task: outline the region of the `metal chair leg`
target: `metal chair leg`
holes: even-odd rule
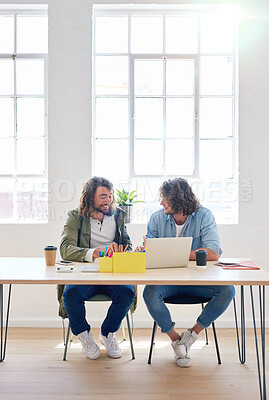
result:
[[[70,332],[70,337],[69,341],[70,343],[73,342],[74,335],[73,334],[71,330]]]
[[[152,353],[153,351],[153,347],[155,343],[154,342],[157,326],[157,325],[156,321],[154,321],[152,333],[151,342],[149,354],[148,360],[148,364],[151,364]]]
[[[70,329],[71,331],[70,327],[70,323],[69,322],[68,327],[65,343],[65,347],[64,352],[63,361],[66,361],[66,357],[68,348],[69,341]]]
[[[214,322],[213,321],[212,326],[213,332],[215,344],[217,357],[218,363],[219,364],[221,364],[221,360],[219,348],[218,343],[216,331]],[[206,327],[205,329],[206,345],[208,345],[208,335]],[[202,302],[201,306],[202,304],[202,310],[204,310],[204,305]]]
[[[210,344],[209,343],[208,339],[208,335],[207,328],[205,328],[205,333],[206,345]],[[202,303],[201,302],[202,310],[204,310],[204,304]]]
[[[128,331],[130,343],[132,356],[132,359],[135,359],[134,348],[133,349],[132,333],[130,327],[129,316],[127,312],[126,316]]]
[[[208,339],[208,335],[207,328],[205,328],[205,333],[206,345],[210,344],[209,343]]]
[[[124,326],[123,321],[121,324],[122,331],[123,341],[126,341],[126,338]]]
[[[212,326],[213,332],[215,344],[217,357],[218,363],[219,364],[221,364],[221,359],[219,349],[217,337],[215,326],[214,322],[213,321]]]

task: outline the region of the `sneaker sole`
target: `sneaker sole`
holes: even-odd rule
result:
[[[176,364],[180,367],[182,368],[186,368],[190,367],[192,363],[190,359],[189,362],[185,364],[181,364],[180,361],[180,360],[184,360],[179,358],[180,359],[176,360]]]
[[[103,344],[106,349],[107,354],[109,357],[117,359],[117,358],[121,358],[122,356],[122,354],[118,355],[114,355],[110,353],[109,352],[107,349],[105,344],[101,337],[99,335],[99,339],[102,344]]]
[[[83,348],[83,351],[89,359],[93,360],[97,359],[100,355],[100,351],[99,346],[97,352],[93,355],[89,355]]]

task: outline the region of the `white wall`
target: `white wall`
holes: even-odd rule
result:
[[[66,211],[77,206],[83,182],[91,176],[91,38],[91,7],[94,2],[81,0],[49,0],[49,179],[51,183],[50,206],[50,219],[48,224],[0,225],[0,256],[43,256],[43,245],[52,244],[59,245],[59,239]],[[258,1],[254,2],[241,0],[241,12],[239,62],[239,88],[240,92],[239,113],[239,134],[240,179],[250,179],[252,183],[252,200],[247,202],[241,201],[239,211],[240,215],[239,224],[219,227],[225,257],[241,256],[250,257],[269,271],[267,252],[269,214],[268,198],[269,190],[267,183],[269,166],[268,151],[269,136],[267,130],[269,123],[269,113],[267,109],[269,86],[268,80],[269,62],[268,44],[269,40],[269,6],[267,1]],[[10,326],[61,326],[61,322],[57,316],[56,290],[54,286],[24,286],[13,286]],[[190,326],[199,310],[199,306],[173,308],[174,319],[178,321],[178,326]],[[67,179],[75,184],[75,193],[70,201],[62,201],[57,193],[58,183]],[[138,309],[135,315],[135,326],[151,326],[151,320],[140,296]],[[91,305],[88,315],[94,326],[99,326],[101,318],[105,311],[103,305]],[[146,226],[137,225],[128,227],[135,245],[139,243]],[[218,321],[217,326],[233,326],[232,307]],[[11,1],[5,0],[6,4],[23,4],[27,1]],[[182,0],[184,4],[198,2]],[[133,1],[131,3],[146,3],[147,1]],[[248,317],[250,317],[249,306],[247,306]],[[41,2],[28,1],[32,4]],[[118,1],[110,3],[126,3]],[[170,3],[179,4],[181,1]],[[166,3],[160,1],[154,3]]]

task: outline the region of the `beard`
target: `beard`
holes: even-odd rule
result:
[[[164,213],[167,215],[173,215],[177,213],[172,209],[170,208],[169,210],[165,209],[164,208]]]
[[[98,207],[100,208],[94,207],[93,206],[93,210],[97,212],[102,213],[104,215],[111,216],[113,214],[113,210],[111,205],[110,205],[107,210],[102,209],[104,208]]]

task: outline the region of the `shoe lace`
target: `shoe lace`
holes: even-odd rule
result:
[[[88,348],[90,348],[94,345],[93,341],[89,340],[91,339],[86,339],[85,342],[85,346]]]
[[[109,333],[107,338],[108,338],[109,347],[112,349],[117,350],[119,348],[117,340],[114,333]]]
[[[93,339],[89,337],[83,340],[82,341],[85,347],[89,349],[95,345],[95,343]]]
[[[184,338],[182,342],[183,342],[183,343],[187,349],[194,343],[194,338],[192,336],[191,331],[190,334],[186,337]]]

